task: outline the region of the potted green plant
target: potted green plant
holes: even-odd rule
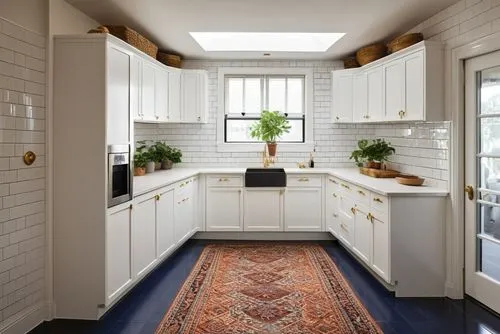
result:
[[[147,162],[146,163],[146,173],[150,173],[154,172],[155,168],[155,164],[154,157],[155,159],[150,146],[149,148],[145,140],[142,141],[138,141],[137,143],[138,145],[136,149],[137,152],[141,153],[144,158]]]
[[[134,162],[133,160],[134,166],[134,176],[142,176],[146,174],[146,167],[147,159],[143,152],[142,153],[138,152],[135,152],[134,157]]]
[[[173,164],[182,162],[181,161],[182,156],[182,152],[179,149],[170,147],[171,146],[167,146],[167,152],[166,159],[164,164],[162,164],[162,168],[167,169],[168,169],[172,168]]]
[[[286,116],[278,111],[273,111],[263,110],[261,114],[261,118],[257,121],[251,125],[250,131],[250,136],[266,142],[268,147],[269,155],[273,157],[276,155],[276,149],[277,145],[276,140],[281,137],[284,133],[288,133],[290,128],[289,122],[286,118]]]
[[[369,140],[363,139],[358,141],[358,149],[354,150],[349,158],[355,160],[357,166],[360,167],[364,166],[369,168],[373,168],[380,169],[381,165],[384,161],[388,161],[388,159],[394,152],[395,154],[395,149],[382,139]]]
[[[158,170],[161,169],[161,164],[165,157],[165,153],[164,151],[157,142],[157,143],[151,145],[148,149],[149,156],[150,156],[155,165],[154,170]]]

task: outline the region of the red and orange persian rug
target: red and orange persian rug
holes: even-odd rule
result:
[[[259,334],[263,333],[284,334],[333,333],[337,334],[352,333],[383,333],[357,298],[331,259],[321,246],[314,244],[258,243],[260,244],[215,244],[206,246],[199,259],[156,331],[156,334],[191,333],[202,334]]]

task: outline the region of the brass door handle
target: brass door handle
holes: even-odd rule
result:
[[[299,178],[298,181],[301,182],[307,182],[310,180],[307,178]]]
[[[366,196],[365,192],[364,192],[360,190],[358,190],[358,193],[361,195]]]
[[[347,189],[349,189],[351,188],[347,185],[343,183],[341,183],[341,186]]]
[[[335,184],[337,184],[337,181],[333,180],[334,179],[329,179],[329,181]]]
[[[467,192],[468,198],[469,200],[473,200],[474,198],[474,189],[471,185],[467,185],[464,190],[465,190],[466,194]]]
[[[378,198],[374,198],[373,201],[380,203],[384,203],[383,202],[380,198],[376,197]]]

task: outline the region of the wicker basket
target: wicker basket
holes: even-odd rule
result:
[[[143,52],[152,57],[155,58],[158,50],[158,47],[153,43],[135,31],[125,26],[120,26],[106,25],[106,26],[111,34],[119,38]]]
[[[381,58],[383,58],[386,54],[387,50],[385,45],[380,43],[364,47],[357,51],[356,56],[357,62],[362,66]]]
[[[397,38],[393,40],[387,45],[388,47],[389,53],[393,53],[408,47],[414,44],[421,42],[423,39],[423,34],[419,33],[412,33],[410,34],[404,35]]]
[[[345,69],[354,68],[360,67],[359,63],[357,62],[356,57],[348,57],[343,60]]]
[[[170,54],[160,51],[157,54],[157,60],[166,65],[178,68],[182,68],[182,60],[180,56]]]
[[[105,26],[99,26],[96,28],[92,29],[88,31],[89,34],[96,33],[96,34],[99,33],[109,33],[108,27],[107,29]]]

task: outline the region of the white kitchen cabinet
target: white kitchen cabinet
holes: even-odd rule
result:
[[[156,218],[157,240],[157,257],[162,258],[171,252],[176,243],[174,235],[174,188],[168,188],[159,192],[156,196]]]
[[[156,67],[155,70],[155,120],[165,122],[169,120],[169,108],[169,73],[161,67]]]
[[[343,71],[336,71],[332,72],[332,79],[331,94],[332,98],[331,105],[331,116],[332,122],[339,123],[348,122],[352,122],[353,112],[353,76],[355,72],[352,70],[347,70]]]
[[[155,110],[156,106],[155,99],[155,91],[156,93],[155,84],[155,73],[156,67],[149,62],[144,60],[140,63],[142,64],[141,69],[141,116],[143,121],[156,121],[157,119]]]
[[[372,228],[373,237],[372,238],[373,245],[372,250],[372,258],[371,265],[372,269],[386,281],[390,281],[389,268],[389,263],[390,253],[389,255],[390,241],[389,226],[387,216],[372,210],[373,211]]]
[[[424,105],[426,98],[424,91],[425,89],[425,82],[424,51],[418,51],[404,58],[405,72],[405,107],[404,112],[401,117],[405,120],[422,120],[426,118]],[[434,94],[430,94],[428,102],[429,102],[429,107],[432,107],[433,103],[430,99],[436,98]],[[435,76],[431,73],[427,74],[432,78]],[[426,111],[432,113],[431,109]]]
[[[398,59],[388,63],[383,67],[385,79],[385,114],[388,119],[397,119],[401,113],[405,110],[405,63],[404,59]]]
[[[283,231],[283,221],[282,217],[283,207],[283,197],[285,190],[283,189],[269,188],[246,188],[244,192],[244,231]]]
[[[243,231],[243,198],[242,189],[237,187],[208,187],[206,194],[206,223],[207,231]]]
[[[367,115],[363,118],[367,122],[373,122],[380,121],[384,120],[384,87],[384,80],[383,71],[382,67],[376,67],[372,69],[366,71],[367,79]]]
[[[196,216],[195,208],[196,209],[197,194],[194,190],[193,183],[193,179],[189,179],[179,183],[175,188],[174,197],[174,219],[175,223],[174,227],[175,239],[178,242],[183,243],[191,234],[194,228],[194,220]]]
[[[181,122],[181,69],[168,69],[169,80],[168,93],[168,100],[169,122]]]
[[[369,208],[362,205],[356,205],[354,219],[354,236],[353,240],[352,249],[364,262],[370,265],[372,249],[373,230],[372,223]]]
[[[133,209],[132,234],[132,246],[133,272],[135,277],[139,277],[148,272],[151,266],[153,266],[156,260],[157,248],[156,239],[157,241],[156,230],[156,196],[145,195],[138,199]]]
[[[131,114],[135,111],[131,110],[131,106],[130,100],[134,92],[135,87],[131,78],[134,70],[133,55],[131,52],[117,46],[111,44],[108,46],[107,63],[107,92],[108,96],[107,101],[107,124],[112,125],[107,127],[107,145],[115,144],[118,145],[128,144],[130,140],[130,128]]]
[[[109,213],[106,222],[106,304],[108,305],[118,297],[125,289],[129,287],[132,282],[131,237],[131,224],[132,220],[131,211],[131,206],[127,205],[118,208]]]
[[[183,70],[181,73],[181,121],[187,123],[202,123],[207,122],[208,101],[208,92],[207,88],[208,76],[207,72],[202,70]]]
[[[353,81],[353,122],[363,122],[367,120],[366,117],[368,114],[368,80],[367,75],[364,71],[355,75]]]
[[[287,188],[285,195],[285,209],[284,213],[285,231],[301,231],[305,232],[316,231],[322,231],[322,188]]]
[[[326,210],[326,230],[332,234],[336,237],[340,236],[339,235],[339,227],[340,229],[339,220],[339,193],[338,189],[339,185],[339,181],[335,178],[331,177],[328,177],[328,181],[325,200]]]

